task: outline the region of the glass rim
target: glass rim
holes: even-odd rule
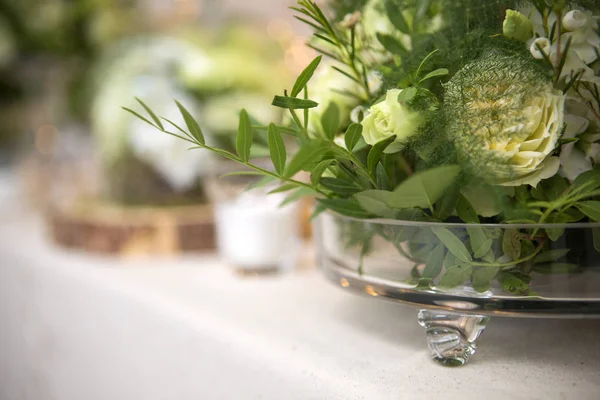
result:
[[[382,225],[405,226],[416,227],[426,227],[465,228],[479,227],[486,228],[495,228],[508,229],[512,228],[519,229],[558,229],[562,228],[567,229],[595,229],[600,228],[600,222],[553,223],[535,224],[528,224],[524,223],[516,224],[503,224],[497,223],[493,224],[485,223],[457,223],[403,220],[379,218],[368,219],[346,216],[331,210],[325,212],[330,215],[348,220],[364,223],[368,223]]]

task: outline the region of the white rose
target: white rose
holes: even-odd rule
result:
[[[372,106],[369,110],[368,115],[362,120],[363,130],[363,136],[367,144],[373,145],[389,137],[396,135],[396,139],[394,149],[399,149],[406,140],[416,134],[424,121],[423,117],[420,113],[412,111],[398,101],[398,97],[402,91],[401,89],[392,89],[387,92],[385,100]]]

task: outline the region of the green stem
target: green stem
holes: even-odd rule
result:
[[[541,242],[536,249],[535,252],[526,257],[506,263],[491,263],[473,262],[469,263],[473,266],[484,267],[489,267],[504,268],[516,265],[528,261],[532,259],[540,253],[543,248],[544,242],[545,241],[541,241]]]
[[[291,115],[295,123],[296,123],[300,130],[302,140],[309,140],[308,130],[304,128],[304,126],[300,120],[294,109],[289,109]]]
[[[318,188],[317,188],[303,182],[298,181],[291,178],[285,177],[264,169],[255,165],[243,161],[237,157],[229,154],[218,151],[218,149],[206,145],[198,147],[203,148],[218,154],[221,156],[245,166],[264,175],[270,176],[276,179],[302,187],[307,188],[316,192],[326,197],[329,195]]]

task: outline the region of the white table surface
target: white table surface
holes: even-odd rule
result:
[[[555,320],[493,319],[482,337],[477,355],[468,366],[456,369],[443,368],[428,360],[423,332],[416,322],[416,308],[354,295],[331,285],[313,268],[304,268],[283,276],[264,278],[239,278],[212,256],[189,256],[183,259],[120,260],[67,252],[51,247],[44,237],[43,223],[8,195],[3,197],[0,209],[0,400],[59,400],[318,399],[600,399],[600,320]]]

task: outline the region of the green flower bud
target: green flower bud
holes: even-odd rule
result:
[[[533,24],[527,17],[517,11],[511,10],[509,8],[506,12],[506,17],[503,24],[503,33],[506,37],[524,42],[532,38],[534,29]]]

